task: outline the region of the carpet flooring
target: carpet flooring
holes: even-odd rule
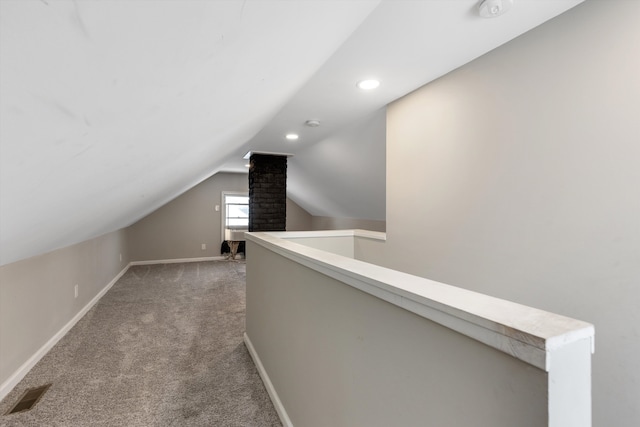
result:
[[[30,372],[0,404],[0,426],[277,426],[281,424],[243,341],[245,309],[245,262],[223,261],[207,262],[132,266],[110,290]],[[27,388],[48,384],[53,384],[35,407],[27,412],[5,415]]]

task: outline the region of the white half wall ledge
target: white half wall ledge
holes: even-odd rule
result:
[[[352,230],[348,230],[327,230],[305,231],[290,231],[266,232],[271,236],[289,240],[312,238],[322,238],[345,237],[355,237],[372,239],[373,240],[386,241],[386,233],[382,232],[358,229]]]
[[[594,350],[595,329],[592,324],[431,280],[386,268],[296,243],[296,239],[352,236],[384,240],[384,233],[361,230],[339,230],[333,231],[298,232],[256,232],[246,233],[246,239],[289,259],[367,293],[490,346],[549,373],[555,353],[566,347],[584,340],[588,340],[592,354]]]

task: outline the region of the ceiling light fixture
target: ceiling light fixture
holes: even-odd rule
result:
[[[319,127],[320,125],[320,121],[316,120],[307,120],[305,123],[306,126],[311,127]]]
[[[298,134],[290,133],[291,134],[287,134],[285,137],[287,140],[294,141],[299,139],[299,135]]]
[[[480,16],[486,18],[491,18],[500,16],[509,11],[513,4],[513,0],[483,0],[478,7]]]
[[[379,87],[380,83],[378,80],[372,79],[368,79],[366,80],[362,80],[357,83],[357,87],[363,90],[371,90],[376,88]]]

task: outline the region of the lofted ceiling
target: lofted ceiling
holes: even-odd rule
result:
[[[246,172],[244,155],[248,150],[293,153],[289,163],[289,196],[314,215],[377,219],[385,218],[385,105],[479,56],[572,7],[583,0],[515,0],[511,11],[498,19],[479,18],[476,0],[385,1],[277,0],[128,0],[75,1],[57,0],[1,0],[0,5],[0,266],[126,227],[220,170]],[[379,78],[382,86],[369,93],[356,89],[355,82],[367,77]],[[284,140],[285,133],[297,132],[301,138],[294,143]],[[322,126],[314,128],[303,126],[307,119],[318,119]]]

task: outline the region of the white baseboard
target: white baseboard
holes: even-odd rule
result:
[[[244,336],[244,342],[253,360],[255,365],[276,410],[284,427],[294,427],[271,381],[259,357],[248,336],[245,331]]]
[[[65,336],[68,332],[101,298],[126,272],[131,264],[129,264],[113,279],[87,304],[66,324],[38,350],[16,371],[5,381],[0,386],[0,400],[4,399],[9,393],[28,373],[61,338]]]
[[[142,265],[165,264],[178,263],[193,262],[214,261],[227,259],[223,256],[216,256],[214,257],[187,258],[175,259],[156,260],[138,261],[133,261],[128,265]]]
[[[192,262],[224,260],[222,255],[217,257],[193,258],[162,260],[148,261],[137,261],[131,262],[113,279],[87,304],[66,324],[38,350],[6,380],[0,386],[0,400],[4,399],[9,393],[28,373],[61,338],[98,302],[101,298],[126,272],[131,265],[144,265],[169,263]]]

